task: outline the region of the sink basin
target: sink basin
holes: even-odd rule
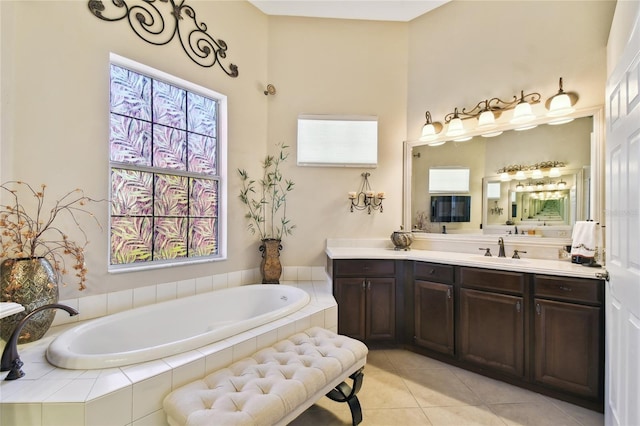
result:
[[[522,265],[530,263],[530,261],[525,259],[516,259],[509,257],[502,257],[490,256],[492,257],[484,256],[472,256],[472,260],[482,262],[502,264],[513,264],[518,265],[518,264]]]

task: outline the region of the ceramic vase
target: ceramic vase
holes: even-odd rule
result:
[[[23,312],[4,318],[0,324],[0,337],[7,342],[16,326],[25,316],[38,307],[46,304],[57,303],[59,299],[59,293],[57,281],[57,275],[51,264],[45,258],[22,258],[18,259],[5,259],[0,266],[0,301],[18,303],[26,307]],[[51,325],[55,316],[55,310],[45,310],[34,315],[24,326],[17,342],[21,344],[35,341],[43,337]]]
[[[282,250],[281,240],[277,239],[264,239],[259,249],[262,253],[262,259],[260,269],[262,277],[262,284],[279,284],[279,280],[282,273],[282,268],[279,257],[280,257],[280,250]]]

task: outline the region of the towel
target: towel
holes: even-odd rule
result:
[[[572,256],[580,256],[590,258],[594,258],[599,250],[601,244],[600,239],[600,227],[598,223],[593,221],[577,221],[573,227],[571,253]]]

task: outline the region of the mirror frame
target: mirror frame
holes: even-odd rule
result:
[[[593,130],[591,142],[591,166],[590,206],[591,218],[597,221],[604,222],[604,160],[605,152],[604,148],[605,134],[604,106],[598,106],[575,111],[567,117],[580,118],[591,116],[593,120]],[[406,140],[403,144],[403,198],[402,221],[404,229],[412,229],[411,205],[412,201],[412,174],[413,170],[412,151],[414,147],[428,145],[428,143],[418,140]],[[496,129],[504,131],[514,130],[517,126],[509,123],[500,124]],[[549,123],[552,119],[545,116],[538,118],[532,122],[539,125]],[[443,131],[441,136],[431,142],[447,142],[452,141],[445,136]],[[472,136],[480,136],[481,132],[476,130],[467,133]],[[416,237],[420,238],[420,233],[416,233]]]

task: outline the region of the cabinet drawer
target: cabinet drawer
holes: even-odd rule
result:
[[[415,278],[444,283],[452,283],[454,278],[454,267],[451,265],[447,265],[422,262],[416,262],[414,265],[414,274]]]
[[[536,275],[534,283],[534,293],[536,297],[550,298],[570,301],[581,302],[600,305],[603,300],[603,284],[598,280]]]
[[[395,274],[395,260],[362,259],[347,259],[343,260],[334,260],[334,274],[337,276],[377,276],[388,275],[390,276]]]
[[[525,275],[521,273],[464,267],[460,267],[460,282],[462,286],[480,289],[502,291],[519,294],[524,294]]]

